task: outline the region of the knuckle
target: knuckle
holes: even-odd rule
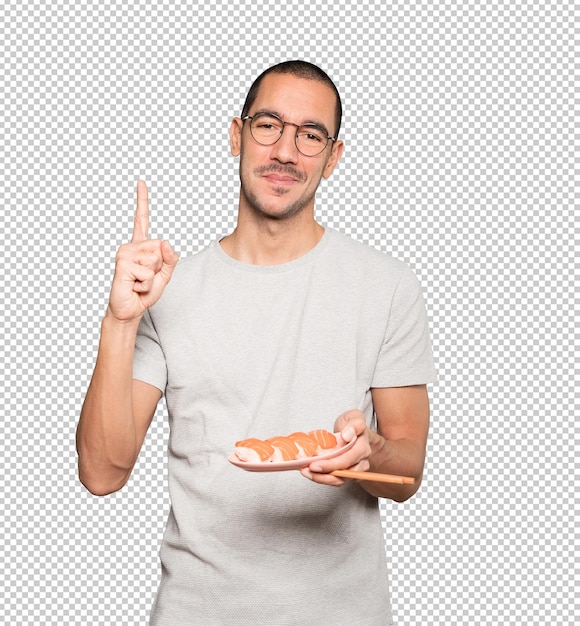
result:
[[[118,249],[116,254],[116,258],[117,260],[126,256],[127,250],[127,246],[131,244],[122,244]]]
[[[122,260],[129,259],[134,257],[136,253],[136,249],[134,243],[124,243],[119,247],[117,251],[116,258]]]
[[[143,273],[144,279],[143,277],[143,282],[152,280],[153,279],[155,275],[155,271],[149,267],[143,267]]]
[[[139,251],[143,253],[155,254],[156,255],[161,254],[161,241],[157,239],[149,239],[140,243],[139,247]]]

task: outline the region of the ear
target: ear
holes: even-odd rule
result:
[[[230,140],[230,146],[231,154],[235,157],[239,156],[241,151],[241,138],[243,127],[243,123],[241,118],[237,117],[232,120],[230,128],[229,136]]]
[[[332,173],[339,161],[342,156],[344,149],[344,142],[339,140],[333,143],[331,154],[324,168],[322,176],[326,179],[328,179]]]

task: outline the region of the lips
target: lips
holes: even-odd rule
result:
[[[304,174],[288,166],[284,167],[277,164],[259,168],[255,172],[255,173],[272,184],[283,186],[288,186],[305,180]]]
[[[263,176],[266,180],[273,184],[282,186],[291,185],[297,182],[295,178],[278,174],[271,173]]]

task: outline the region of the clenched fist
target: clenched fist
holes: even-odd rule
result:
[[[133,234],[131,243],[122,245],[117,252],[115,272],[111,289],[107,315],[120,322],[138,321],[146,310],[158,300],[169,282],[178,260],[178,256],[167,241],[148,239],[149,223],[149,209],[147,185],[140,179],[137,185],[137,204],[135,213]]]

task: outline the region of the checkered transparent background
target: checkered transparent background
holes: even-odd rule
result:
[[[200,249],[235,226],[237,163],[228,153],[227,131],[252,79],[268,65],[293,57],[320,63],[336,81],[344,97],[346,157],[318,195],[319,220],[407,261],[420,277],[427,302],[440,381],[431,387],[432,421],[426,479],[418,495],[405,504],[382,503],[395,615],[397,625],[546,625],[578,623],[575,598],[576,510],[574,361],[575,231],[574,141],[575,19],[571,2],[444,1],[224,2],[49,2],[4,0],[0,9],[0,208],[2,274],[1,409],[0,442],[2,478],[0,623],[9,624],[145,625],[159,578],[158,550],[167,512],[165,449],[168,433],[164,406],[160,407],[132,479],[121,493],[95,499],[77,482],[74,430],[95,358],[100,320],[106,305],[116,248],[130,236],[136,179],[143,176],[151,187],[152,235],[170,239],[182,256]]]

